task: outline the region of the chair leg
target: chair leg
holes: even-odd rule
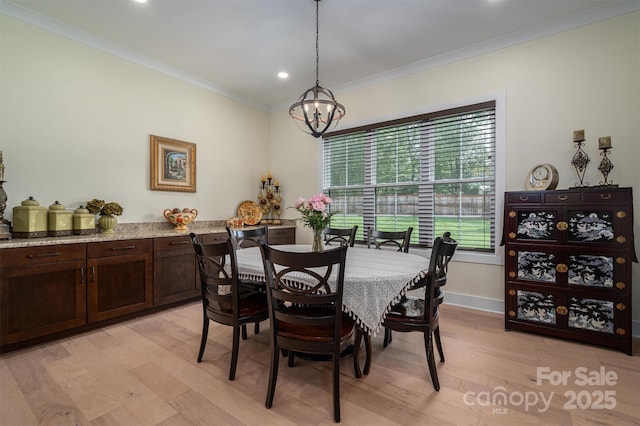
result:
[[[197,362],[200,363],[202,359],[204,352],[208,336],[209,324],[209,320],[205,314],[203,317],[203,320],[204,318],[202,332],[201,341]]]
[[[353,352],[352,356],[353,360],[353,365],[356,378],[362,378],[362,372],[360,368],[359,360],[360,348],[362,344],[362,337],[363,333],[361,327],[356,327],[356,333],[354,341]]]
[[[444,354],[440,336],[439,327],[434,328],[434,336],[436,345],[440,358],[440,362],[445,362]]]
[[[231,381],[235,379],[235,375],[238,357],[239,347],[240,331],[240,327],[233,327],[233,335],[232,352],[232,356],[230,368],[229,379]]]
[[[279,349],[272,344],[271,355],[270,368],[270,372],[268,388],[266,400],[265,405],[267,409],[272,407],[277,379],[279,363]]]
[[[335,351],[332,358],[333,364],[333,379],[332,377],[333,385],[333,394],[334,416],[334,422],[340,422],[340,373],[339,369],[340,357],[339,351]]]
[[[254,334],[258,335],[260,331],[260,327],[259,322],[255,322],[257,323],[254,323]]]
[[[433,342],[431,330],[424,333],[424,340],[426,353],[431,379],[435,390],[439,392],[440,388],[435,361],[433,350]]]
[[[288,351],[288,367],[293,367],[294,365],[294,352],[292,351]]]
[[[364,376],[369,374],[369,373],[372,360],[372,353],[371,338],[370,334],[366,333],[364,336],[365,346],[365,365],[363,371]]]
[[[247,335],[246,324],[244,324],[240,327],[242,327],[242,338],[243,340],[247,340],[248,336]]]
[[[392,336],[391,331],[390,329],[385,327],[385,331],[383,343],[383,348],[386,348],[388,345],[392,340]]]

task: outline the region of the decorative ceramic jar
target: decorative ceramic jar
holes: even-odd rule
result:
[[[227,226],[231,228],[232,229],[240,229],[244,227],[244,223],[242,219],[238,217],[232,217],[226,221]]]
[[[85,235],[94,234],[96,231],[95,215],[89,212],[89,210],[81,206],[74,210],[73,217],[73,231],[75,235]]]
[[[164,210],[163,215],[166,219],[166,220],[175,225],[175,230],[181,231],[188,230],[188,225],[194,221],[198,215],[198,211],[195,209],[191,209],[185,208],[181,210],[176,208],[172,209],[174,210],[166,209]]]
[[[47,236],[47,208],[38,204],[40,203],[31,196],[26,200],[22,201],[21,206],[17,206],[13,208],[13,231],[12,233],[14,238],[30,238],[43,237]]]
[[[111,234],[115,233],[115,230],[117,222],[117,216],[108,214],[104,214],[100,216],[98,221],[101,229],[101,233],[106,234]]]
[[[64,206],[57,201],[55,203],[49,206],[48,215],[48,235],[53,237],[73,235],[73,213],[65,208]]]

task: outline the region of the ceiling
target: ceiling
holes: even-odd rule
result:
[[[315,2],[311,0],[149,0],[144,5],[130,0],[0,0],[0,12],[56,32],[258,107],[271,110],[286,107],[315,83]],[[322,0],[319,4],[320,41],[320,84],[333,90],[337,98],[340,92],[397,77],[632,11],[640,9],[640,0]],[[283,81],[276,76],[279,71],[286,71],[290,77]]]

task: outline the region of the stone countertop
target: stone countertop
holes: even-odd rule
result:
[[[11,248],[44,246],[62,244],[87,243],[147,238],[170,237],[184,235],[188,235],[191,231],[197,234],[222,233],[226,233],[226,221],[201,221],[190,224],[188,230],[181,231],[175,230],[172,224],[165,222],[133,223],[127,223],[117,224],[115,234],[106,234],[98,233],[86,235],[78,235],[55,237],[27,238],[4,240],[0,240],[0,249]],[[282,220],[282,224],[278,225],[267,225],[271,228],[289,228],[297,226],[295,220]],[[249,229],[253,227],[245,227]]]

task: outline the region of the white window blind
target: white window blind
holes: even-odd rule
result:
[[[436,237],[447,231],[459,242],[459,249],[489,251],[495,249],[495,101],[482,103],[329,133],[323,137],[323,191],[335,201],[332,210],[338,213],[333,216],[331,226],[335,228],[359,226],[357,238],[363,241],[367,227],[383,230],[403,230],[410,226],[414,228],[411,244],[428,248]]]

